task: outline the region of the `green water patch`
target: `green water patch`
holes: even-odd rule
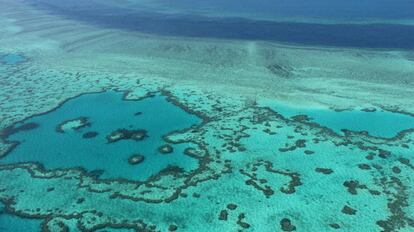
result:
[[[170,166],[176,166],[190,172],[198,167],[198,160],[184,154],[184,149],[195,146],[187,143],[175,144],[168,144],[162,137],[176,130],[188,128],[201,122],[199,118],[168,102],[165,97],[160,95],[135,101],[123,99],[123,93],[117,92],[106,92],[104,93],[86,94],[70,100],[51,112],[28,119],[2,132],[8,141],[15,141],[19,144],[0,161],[0,163],[39,162],[49,169],[81,167],[101,178],[123,178],[137,180],[143,180]]]
[[[0,52],[0,63],[8,65],[15,65],[26,61],[27,59],[23,55],[15,53],[5,54],[1,54]]]
[[[387,138],[396,136],[401,131],[414,128],[414,117],[408,115],[375,109],[362,111],[363,110],[355,110],[337,111],[329,109],[311,108],[300,108],[291,106],[278,102],[263,102],[263,105],[269,107],[275,111],[288,118],[300,115],[306,115],[311,122],[314,122],[331,129],[339,134],[343,134],[342,130],[361,131],[365,131],[374,136]]]

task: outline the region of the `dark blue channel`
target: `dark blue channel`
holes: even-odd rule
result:
[[[285,43],[321,46],[348,47],[383,49],[414,49],[414,26],[398,24],[320,24],[314,23],[280,22],[239,18],[216,18],[193,15],[171,14],[156,13],[134,9],[123,9],[102,4],[86,7],[67,7],[57,4],[49,4],[43,1],[36,1],[38,7],[48,10],[52,13],[62,15],[66,17],[104,27],[117,28],[164,36],[198,37],[207,38],[249,40],[275,41]]]

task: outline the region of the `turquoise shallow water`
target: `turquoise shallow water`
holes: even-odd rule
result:
[[[172,145],[174,152],[170,154],[162,154],[158,152],[158,147],[167,143],[161,137],[177,129],[184,129],[200,122],[198,118],[187,113],[169,102],[162,96],[158,96],[138,101],[128,101],[122,100],[122,92],[108,92],[96,94],[87,94],[71,100],[52,112],[28,120],[23,123],[34,123],[39,124],[37,128],[14,134],[8,139],[22,142],[13,151],[0,161],[2,163],[26,162],[33,161],[42,163],[47,169],[60,168],[82,167],[89,171],[103,171],[101,178],[123,178],[143,180],[165,168],[170,165],[179,166],[188,171],[197,167],[197,161],[190,157],[183,154],[184,149],[191,146],[191,144],[182,144]],[[123,140],[113,143],[107,143],[106,136],[120,128],[131,129],[142,129],[147,130],[147,137],[141,141]],[[56,131],[56,127],[66,120],[74,119],[87,116],[90,126],[76,130],[71,130],[60,133]],[[139,154],[145,157],[144,161],[137,165],[129,165],[128,158],[133,154]],[[82,138],[86,132],[98,132],[97,136],[90,138]]]
[[[41,226],[42,220],[34,219],[29,219],[16,216],[9,214],[5,212],[4,205],[0,203],[0,232],[41,232]],[[131,229],[117,228],[105,228],[103,229],[96,230],[96,232],[132,232],[135,231]],[[74,226],[70,226],[70,232],[80,232],[80,230]]]
[[[0,204],[0,231],[3,232],[38,232],[42,231],[41,226],[42,220],[32,219],[28,219],[15,216],[4,212],[4,206]],[[105,228],[96,230],[96,232],[134,232],[134,229],[114,228]],[[82,231],[74,226],[70,226],[70,232],[78,232]]]
[[[95,231],[97,232],[134,232],[134,230],[132,229],[121,229],[123,228],[119,229],[110,228],[107,228],[99,230]]]
[[[0,52],[0,63],[3,63],[9,65],[13,65],[26,61],[26,58],[24,56],[17,54],[12,54],[14,53],[8,54],[4,54],[3,56]]]
[[[0,45],[8,50],[0,54],[0,151],[0,203],[5,205],[7,213],[0,206],[0,231],[124,232],[137,231],[154,232],[175,231],[198,232],[353,231],[414,231],[414,178],[414,130],[399,132],[414,127],[413,109],[409,91],[399,85],[410,86],[412,55],[402,56],[406,52],[327,49],[316,47],[321,46],[413,49],[414,26],[385,23],[389,20],[412,19],[411,0],[346,2],[292,0],[289,6],[277,0],[252,1],[209,1],[197,3],[186,0],[178,0],[174,3],[163,0],[149,0],[144,10],[136,0],[69,1],[33,0],[23,1],[0,0],[0,25],[7,36],[0,37]],[[252,104],[251,93],[263,91],[273,91],[278,96],[309,96],[316,102],[324,102],[338,108],[371,106],[396,107],[408,115],[379,110],[368,112],[353,110],[341,111],[292,107],[287,103],[271,99],[269,104]],[[362,91],[367,98],[360,106],[362,95],[353,96],[354,88],[338,88],[344,79],[330,77],[330,73],[356,81],[355,90],[360,91],[359,80],[380,80],[390,85],[390,89],[374,92]],[[300,81],[309,71],[309,76],[323,75],[314,84],[323,83],[319,93]],[[131,91],[131,96],[149,96],[162,89],[162,93],[139,100],[124,100],[122,92],[112,91],[93,93],[110,89]],[[315,45],[311,48],[281,46],[273,41]],[[293,19],[300,17],[311,21],[261,21],[262,16],[268,18]],[[131,165],[129,158],[134,154],[142,155],[143,162]],[[375,138],[364,133],[342,133],[342,129],[368,132],[372,135],[393,139]],[[166,134],[173,152],[159,151],[162,146],[168,144]],[[384,24],[369,24],[374,15]],[[124,138],[117,140],[113,134],[122,130]],[[319,17],[332,22],[328,24],[317,23]],[[359,24],[343,24],[340,18]],[[311,123],[295,115],[307,115]],[[252,82],[250,89],[239,88]],[[177,36],[173,40],[161,36]],[[135,32],[152,34],[146,37]],[[90,173],[80,172],[78,166]],[[114,141],[107,141],[110,134]]]
[[[394,137],[398,132],[409,129],[414,128],[414,117],[407,115],[385,111],[377,110],[374,112],[368,112],[356,110],[349,110],[337,112],[333,110],[327,109],[295,108],[281,103],[270,103],[269,106],[276,111],[286,117],[292,117],[298,115],[307,115],[311,121],[331,129],[338,133],[342,134],[343,129],[355,131],[366,131],[371,135],[381,137]]]
[[[40,228],[41,220],[30,219],[26,219],[12,215],[8,214],[4,211],[4,205],[0,203],[0,230],[1,232],[5,232],[36,231],[40,231]]]

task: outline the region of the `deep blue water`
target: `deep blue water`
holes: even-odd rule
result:
[[[178,166],[187,170],[195,169],[198,164],[197,160],[183,154],[183,150],[191,144],[182,144],[172,145],[175,151],[170,154],[162,154],[158,152],[158,147],[167,143],[161,137],[172,131],[189,127],[200,122],[201,120],[169,102],[162,96],[158,96],[137,101],[128,101],[122,100],[122,93],[116,92],[105,92],[107,93],[87,94],[70,100],[57,109],[49,113],[31,118],[23,123],[38,123],[38,127],[30,130],[20,131],[10,136],[9,140],[22,142],[15,149],[4,158],[0,160],[0,163],[28,162],[33,161],[40,162],[47,168],[61,168],[82,167],[89,171],[103,170],[102,178],[125,178],[142,180],[157,173],[169,165]],[[141,141],[123,140],[113,143],[107,143],[106,136],[119,128],[132,129],[144,129],[148,131],[148,137]],[[91,125],[77,131],[72,130],[62,133],[56,132],[56,127],[66,120],[75,119],[80,117],[87,117]],[[135,153],[145,156],[145,160],[141,164],[133,165],[128,164],[128,158]],[[84,133],[92,131],[99,133],[95,138],[83,138]]]
[[[414,19],[414,1],[410,0],[350,0],[346,1],[324,0],[314,0],[312,1],[306,0],[225,0],[227,1],[219,0],[199,1],[187,0],[176,0],[172,1],[164,0],[151,0],[152,5],[157,5],[159,8],[176,9],[182,12],[210,12],[215,11],[223,14],[242,15],[249,15],[249,17],[266,17],[278,19],[283,17],[294,18],[302,18],[331,19],[335,20],[342,19],[358,20],[377,19]],[[129,2],[142,2],[133,0]]]
[[[375,48],[382,49],[414,49],[414,26],[395,24],[328,24],[289,22],[282,22],[259,20],[252,18],[210,17],[195,14],[194,12],[175,14],[139,8],[121,8],[122,5],[103,4],[92,2],[83,3],[78,1],[72,1],[66,4],[59,1],[42,0],[35,1],[38,6],[59,15],[105,27],[119,28],[164,36],[177,36],[228,39],[274,41],[286,43],[323,46]],[[365,0],[361,2],[334,4],[329,1],[316,1],[320,4],[315,4],[303,1],[296,1],[288,5],[280,1],[272,3],[266,0],[259,9],[253,8],[251,13],[255,11],[259,16],[268,4],[276,8],[280,7],[290,9],[285,13],[297,14],[298,17],[308,17],[333,18],[339,8],[342,15],[337,18],[352,18],[363,17],[366,12],[376,18],[385,19],[397,19],[401,18],[414,19],[414,12],[408,9],[414,9],[413,1],[399,1],[393,2],[384,0],[377,2]],[[237,9],[235,2],[227,4],[224,9]],[[222,9],[218,1],[214,1],[211,6]],[[181,5],[190,6],[191,2],[181,1]],[[161,1],[167,6],[168,1]]]

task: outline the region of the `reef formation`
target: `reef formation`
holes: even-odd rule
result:
[[[20,1],[0,0],[2,7],[0,14],[0,86],[0,200],[2,205],[0,219],[6,216],[18,221],[13,226],[17,232],[23,222],[38,223],[38,231],[50,232],[61,231],[257,231],[262,232],[285,231],[414,231],[414,157],[414,126],[393,127],[402,117],[414,117],[413,90],[413,57],[411,53],[400,51],[375,51],[286,46],[256,41],[221,41],[158,37],[83,24],[39,10]],[[387,112],[392,121],[380,121],[380,126],[400,129],[384,136],[377,129],[378,134],[351,129],[320,122],[312,112],[322,107],[327,116],[360,113],[371,116]],[[302,101],[312,103],[303,114],[292,114],[269,103],[277,100],[286,101],[288,105]],[[76,108],[84,99],[90,99],[81,107]]]
[[[154,89],[140,80],[140,86],[130,87],[144,94],[137,97],[133,92],[125,92],[124,99],[144,99],[152,93],[164,95],[170,103],[202,119],[202,123],[192,127],[170,132],[162,137],[169,144],[194,144],[191,148],[185,149],[184,154],[198,160],[198,168],[188,171],[176,166],[170,166],[144,181],[136,181],[125,179],[98,179],[80,167],[60,169],[47,169],[37,162],[6,164],[0,166],[1,191],[0,198],[8,213],[23,217],[43,220],[42,231],[63,231],[67,228],[75,227],[82,231],[93,231],[103,228],[131,228],[137,231],[196,231],[207,222],[219,231],[234,230],[274,231],[280,229],[284,231],[311,229],[324,230],[346,228],[358,230],[368,226],[377,230],[392,231],[414,227],[410,204],[413,195],[411,174],[414,170],[411,155],[414,137],[413,130],[406,130],[391,138],[374,137],[366,133],[347,131],[343,136],[328,128],[298,117],[288,118],[269,108],[259,106],[247,98],[222,95],[176,86],[166,86],[161,89]],[[145,131],[120,129],[113,132],[108,142],[138,137],[145,138]],[[11,133],[26,133],[13,126],[2,129],[4,146],[12,144],[7,139]],[[190,206],[194,217],[183,217]],[[147,162],[134,156],[130,163]],[[160,146],[162,152],[170,151],[169,146]],[[6,156],[12,156],[14,152],[9,152]]]

